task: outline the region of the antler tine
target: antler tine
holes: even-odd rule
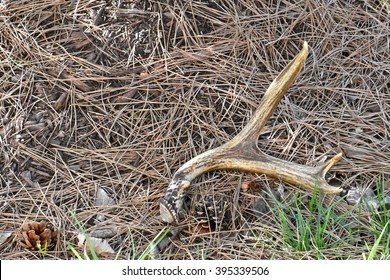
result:
[[[240,133],[234,137],[230,142],[229,140],[230,145],[234,145],[243,141],[248,142],[256,143],[262,129],[273,113],[282,98],[293,83],[302,69],[308,54],[308,43],[305,41],[302,49],[296,56],[278,75],[269,86],[262,99],[257,109],[250,120]]]
[[[272,157],[260,151],[257,145],[258,137],[263,127],[274,111],[281,99],[296,79],[304,64],[308,53],[308,43],[304,42],[303,48],[297,55],[280,73],[271,84],[267,90],[257,109],[248,123],[242,130],[242,131],[231,140],[219,147],[205,152],[195,157],[186,163],[176,171],[169,185],[165,196],[160,203],[160,213],[163,221],[174,224],[178,224],[184,198],[192,180],[197,177],[206,172],[214,170],[237,170],[252,173],[260,173],[279,178],[285,181],[312,191],[316,187],[321,193],[340,193],[342,189],[328,184],[325,178],[326,172],[336,163],[342,158],[341,153],[335,156],[324,164],[317,167],[311,167],[286,161]]]

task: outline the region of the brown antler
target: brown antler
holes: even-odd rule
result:
[[[268,155],[259,150],[257,143],[260,132],[282,98],[297,77],[303,66],[308,53],[308,44],[305,42],[302,49],[299,53],[274,80],[267,90],[258,108],[249,122],[240,133],[231,140],[219,147],[201,154],[190,160],[177,170],[172,179],[169,185],[165,196],[160,203],[160,211],[162,220],[169,223],[178,224],[184,198],[192,180],[206,172],[214,170],[236,170],[253,173],[261,173],[278,178],[295,185],[310,190],[315,188],[322,193],[334,194],[342,191],[343,189],[329,185],[325,179],[325,175],[330,168],[342,158],[341,152],[320,166],[315,167],[311,167],[290,162],[278,159]]]

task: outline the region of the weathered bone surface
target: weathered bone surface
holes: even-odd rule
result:
[[[342,191],[341,188],[330,186],[325,179],[325,175],[330,168],[342,158],[341,152],[319,166],[313,167],[302,165],[272,157],[260,151],[257,145],[258,139],[260,132],[282,98],[297,77],[303,66],[308,53],[308,44],[305,42],[302,49],[298,54],[273,81],[267,90],[252,118],[239,134],[231,140],[219,147],[205,152],[195,157],[180,167],[174,175],[169,185],[165,196],[160,203],[160,213],[163,221],[173,224],[178,224],[185,196],[192,180],[206,172],[216,170],[237,170],[251,173],[264,174],[281,179],[295,185],[312,191],[315,187],[322,193],[334,194]]]

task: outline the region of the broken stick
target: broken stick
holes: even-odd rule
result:
[[[342,154],[340,153],[321,165],[314,167],[307,166],[283,160],[267,155],[258,148],[257,144],[258,138],[262,129],[280,101],[297,77],[303,66],[308,53],[308,45],[305,41],[303,47],[298,54],[280,73],[271,84],[267,90],[257,109],[251,119],[241,132],[232,139],[221,146],[203,153],[195,157],[180,167],[174,175],[169,185],[165,196],[160,203],[160,212],[162,220],[171,224],[178,225],[185,197],[188,189],[192,180],[206,172],[216,170],[235,170],[259,174],[265,174],[269,176],[279,178],[294,185],[310,190],[316,189],[320,192],[328,194],[333,194],[340,193],[343,189],[329,185],[325,178],[326,174],[330,168],[342,158]]]

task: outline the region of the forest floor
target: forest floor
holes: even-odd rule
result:
[[[304,41],[309,42],[309,54],[303,70],[264,128],[258,143],[261,150],[277,158],[312,166],[342,151],[344,158],[330,170],[330,182],[366,199],[354,199],[337,195],[318,195],[265,176],[227,171],[210,172],[197,179],[191,186],[181,234],[154,257],[161,259],[335,259],[390,258],[389,192],[390,188],[390,14],[382,1],[194,0],[190,1],[116,0],[106,1],[66,0],[0,0],[0,259],[74,259],[72,248],[82,254],[84,248],[77,220],[88,235],[105,246],[95,248],[99,258],[136,259],[151,257],[148,252],[152,240],[167,227],[159,217],[159,204],[175,171],[194,156],[224,143],[238,133],[250,118],[265,91],[274,78],[301,49]],[[46,250],[40,252],[23,249],[15,232],[28,223],[46,221],[58,234]]]

